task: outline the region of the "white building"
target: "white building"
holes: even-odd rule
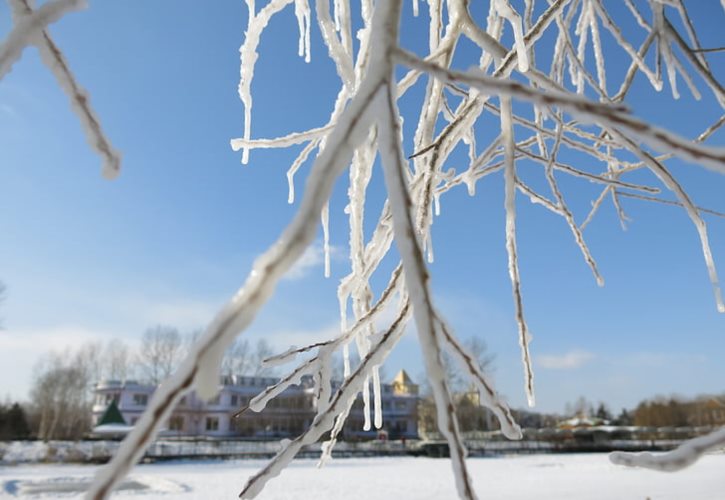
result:
[[[192,392],[183,398],[170,417],[162,434],[168,436],[200,436],[254,439],[269,439],[298,436],[310,425],[316,414],[316,403],[312,378],[306,376],[299,385],[290,387],[270,402],[264,410],[258,413],[249,410],[237,415],[240,409],[246,407],[251,399],[267,387],[276,383],[278,379],[267,377],[234,376],[221,378],[220,393],[211,401],[203,401]],[[390,439],[416,438],[418,434],[417,410],[418,386],[413,383],[405,372],[401,371],[391,384],[382,384],[383,429]],[[127,424],[135,425],[146,407],[156,386],[140,384],[134,381],[105,381],[98,384],[95,390],[95,399],[92,411],[94,424],[98,423],[113,400]],[[377,429],[363,430],[364,418],[362,400],[359,396],[350,414],[342,435],[342,439],[374,439],[380,434]]]

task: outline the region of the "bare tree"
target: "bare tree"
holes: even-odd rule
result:
[[[142,337],[140,346],[137,353],[137,357],[140,374],[145,381],[151,384],[156,385],[169,376],[176,368],[181,359],[183,342],[179,332],[175,327],[160,325],[145,330]]]
[[[105,368],[105,379],[124,381],[130,377],[132,358],[131,352],[126,343],[119,339],[110,339],[106,345],[104,350],[103,357]]]
[[[252,373],[256,376],[269,376],[273,375],[275,371],[273,367],[267,365],[264,361],[271,356],[272,356],[273,352],[271,345],[264,339],[259,339],[255,346],[253,360],[253,368]]]
[[[36,368],[36,374],[31,393],[31,400],[38,424],[37,437],[44,440],[59,439],[79,439],[90,429],[91,397],[94,382],[94,347],[90,344],[75,352],[68,350],[61,353],[51,353],[41,360]]]
[[[641,74],[656,92],[663,89],[665,72],[673,98],[679,97],[678,75],[696,98],[701,96],[698,86],[710,94],[708,104],[725,108],[725,91],[713,71],[682,0],[646,0],[647,15],[627,0],[621,12],[633,19],[641,33],[623,32],[602,0],[549,0],[538,10],[530,0],[516,7],[507,0],[490,0],[487,18],[471,13],[467,0],[430,1],[427,46],[403,47],[399,34],[402,0],[362,1],[359,15],[352,16],[353,5],[345,0],[335,1],[332,16],[329,2],[315,2],[313,10],[341,83],[327,124],[274,139],[252,139],[252,83],[261,35],[273,17],[293,2],[300,32],[299,54],[309,60],[312,7],[306,0],[274,0],[259,9],[249,0],[249,20],[241,53],[240,95],[245,115],[243,137],[231,141],[246,164],[253,149],[305,145],[289,169],[290,201],[294,201],[294,175],[310,155],[314,158],[299,209],[278,240],[255,263],[246,282],[215,317],[173,377],[154,394],[145,417],[129,435],[110,464],[99,472],[88,497],[104,498],[133,465],[182,396],[193,388],[205,399],[214,395],[224,352],[254,318],[279,281],[314,239],[321,217],[328,249],[328,204],[335,179],[349,168],[350,273],[339,286],[341,331],[338,337],[271,357],[271,363],[292,362],[300,352],[310,354],[250,404],[258,409],[304,375],[314,375],[318,389],[318,414],[308,431],[289,443],[241,490],[242,498],[254,498],[303,447],[330,433],[325,449],[328,455],[360,390],[367,405],[379,398],[379,367],[401,337],[408,320],[414,320],[437,410],[439,429],[449,443],[459,497],[476,498],[465,460],[465,452],[441,353],[446,350],[465,371],[509,438],[520,438],[521,432],[505,402],[436,308],[427,261],[432,260],[432,221],[442,196],[461,185],[473,195],[478,184],[495,173],[503,173],[506,250],[524,371],[524,388],[530,405],[535,404],[534,378],[518,260],[516,197],[531,201],[561,218],[599,285],[605,283],[583,233],[607,199],[625,222],[621,200],[625,197],[680,206],[692,222],[700,242],[718,310],[725,310],[703,212],[665,163],[673,156],[725,174],[725,150],[703,144],[725,121],[702,124],[702,134],[685,138],[630,115],[624,105],[636,75]],[[105,174],[115,176],[120,161],[45,27],[79,5],[77,0],[54,0],[33,11],[27,0],[11,0],[16,23],[0,51],[0,78],[27,45],[34,43],[70,98],[92,146],[103,159]],[[668,470],[689,464],[710,447],[725,443],[725,429],[661,457],[614,455],[613,461]],[[364,227],[367,188],[379,155],[388,198],[370,238]],[[591,208],[579,223],[559,185],[562,176],[602,187]],[[414,135],[404,141],[398,101],[421,79],[427,85],[417,113],[407,118],[418,122]],[[362,358],[356,366],[345,365],[345,382],[333,393],[331,386],[331,361],[336,350],[346,352],[353,341]],[[383,292],[374,298],[370,279],[395,242],[400,260]],[[498,121],[499,134],[485,144],[478,144],[477,122],[484,112]],[[540,191],[518,175],[521,161],[538,165],[547,189]],[[461,72],[452,66],[463,46],[476,47],[475,69]],[[585,169],[566,163],[566,150],[587,155],[592,164]],[[621,66],[624,59],[627,71],[613,92],[611,65]],[[605,35],[621,54],[617,63],[602,48]],[[379,331],[374,324],[390,306],[396,312]],[[452,165],[456,150],[468,151],[468,159]],[[661,187],[671,192],[676,201],[661,196]],[[375,425],[382,425],[381,414],[376,410]],[[543,34],[554,31],[553,45]],[[404,75],[395,72],[399,65],[408,69]],[[639,48],[632,41],[645,37]],[[514,36],[504,36],[507,26]]]
[[[240,375],[249,373],[253,364],[252,361],[252,355],[248,339],[236,339],[227,349],[223,357],[221,370],[223,375]]]
[[[236,339],[226,351],[222,360],[222,375],[240,375],[269,376],[273,374],[274,369],[264,363],[264,360],[271,356],[273,352],[272,348],[265,339],[259,339],[253,348],[248,339]]]
[[[493,414],[481,404],[481,398],[475,384],[471,383],[468,373],[449,353],[443,352],[443,364],[445,368],[447,382],[451,390],[453,403],[461,432],[469,433],[479,431],[494,430]],[[419,416],[419,428],[424,435],[431,437],[440,438],[437,410],[430,385],[424,382],[422,396],[418,406]],[[486,343],[478,337],[469,337],[463,343],[470,356],[470,362],[482,373],[488,374],[493,368],[494,355],[488,352]]]
[[[444,352],[443,361],[445,366],[448,383],[454,393],[464,393],[475,389],[475,385],[472,384],[469,376],[467,370],[463,369],[450,354]],[[472,361],[479,370],[484,373],[489,372],[493,367],[493,362],[496,356],[489,352],[485,341],[479,337],[469,337],[463,343],[469,354]]]

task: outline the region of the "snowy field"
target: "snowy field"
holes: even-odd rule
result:
[[[481,499],[594,500],[630,499],[645,500],[725,500],[725,454],[708,455],[689,469],[676,473],[661,473],[623,468],[609,464],[606,454],[583,454],[579,455],[544,455],[469,459],[469,465],[475,479],[475,485]],[[297,460],[280,476],[270,482],[267,490],[257,498],[264,500],[310,499],[319,500],[357,500],[456,499],[449,461],[441,459],[407,458],[336,459],[320,470],[316,469],[314,460]],[[153,464],[138,466],[113,498],[220,499],[236,499],[241,486],[264,462],[260,461],[233,461],[215,462],[206,461]],[[26,465],[0,467],[0,498],[80,498],[79,490],[86,484],[97,467],[72,465]]]

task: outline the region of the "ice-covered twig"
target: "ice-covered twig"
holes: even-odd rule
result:
[[[696,207],[680,184],[663,164],[651,155],[643,150],[630,139],[619,132],[615,130],[614,135],[632,151],[640,157],[648,168],[674,193],[683,205],[686,212],[692,221],[698,233],[708,273],[712,286],[718,312],[725,313],[725,307],[714,260],[710,246],[706,223],[701,217]]]
[[[286,136],[272,139],[254,139],[236,138],[230,140],[230,144],[233,151],[238,151],[244,148],[248,149],[273,148],[283,148],[317,139],[329,133],[334,125],[327,125],[322,127],[312,129],[302,132],[292,133]]]
[[[532,408],[535,404],[534,379],[532,362],[529,347],[532,337],[525,319],[518,262],[518,255],[516,237],[516,215],[515,196],[516,184],[515,161],[515,146],[513,126],[511,98],[502,96],[500,117],[501,123],[501,133],[503,140],[505,154],[504,169],[505,191],[504,203],[506,215],[505,231],[506,235],[506,248],[508,256],[508,268],[514,300],[516,322],[518,326],[520,347],[525,374],[525,388],[528,404]]]
[[[225,348],[251,321],[272,293],[277,282],[299,257],[314,238],[319,215],[330,194],[334,180],[349,163],[355,148],[365,137],[373,119],[369,106],[382,83],[373,75],[365,80],[328,137],[328,145],[317,158],[310,173],[301,205],[292,221],[272,247],[257,260],[245,284],[221,310],[175,374],[161,385],[150,400],[147,410],[122,444],[112,461],[98,472],[87,496],[92,499],[106,498],[113,487],[128,471],[138,459],[163,422],[170,414],[176,401],[193,385],[201,397],[210,397],[216,392],[218,368]]]
[[[0,45],[0,81],[11,70],[12,66],[20,57],[24,48],[37,42],[48,25],[59,20],[66,14],[86,7],[86,0],[54,0],[46,3],[39,8],[33,11],[25,0],[11,0],[11,5],[17,18],[11,32]]]
[[[410,313],[409,305],[404,305],[398,316],[383,335],[380,341],[368,355],[343,383],[325,410],[317,415],[308,429],[295,439],[287,443],[267,465],[248,480],[239,496],[243,499],[250,499],[256,497],[262,490],[267,482],[281,473],[284,468],[305,445],[315,443],[326,432],[331,429],[338,414],[344,411],[360,390],[370,367],[381,364],[385,359],[403,333],[403,328]]]
[[[251,115],[253,102],[251,91],[251,85],[254,75],[254,71],[258,55],[257,51],[262,33],[272,17],[295,0],[271,0],[259,13],[255,13],[255,4],[253,0],[247,0],[248,10],[248,26],[245,40],[240,49],[240,81],[238,87],[238,92],[244,106],[244,130],[243,141],[249,141],[251,136]],[[242,163],[247,164],[249,155],[249,149],[242,145]]]
[[[725,427],[710,434],[695,438],[685,442],[673,451],[656,455],[648,452],[637,453],[621,452],[614,452],[609,455],[610,461],[615,464],[671,472],[680,470],[693,464],[709,451],[725,447]]]
[[[524,100],[544,106],[554,105],[584,120],[598,122],[606,126],[623,129],[636,136],[639,140],[656,149],[672,151],[675,155],[707,167],[716,172],[725,174],[725,148],[701,146],[681,137],[628,115],[622,107],[598,104],[577,96],[539,91],[525,86],[515,81],[498,79],[466,72],[453,71],[422,60],[398,48],[397,56],[403,64],[426,71],[443,81],[465,83],[487,94],[500,94]]]
[[[599,271],[596,262],[591,254],[580,229],[574,221],[574,217],[569,209],[559,188],[553,172],[553,167],[561,142],[563,123],[559,120],[554,146],[550,155],[549,160],[545,167],[545,174],[551,190],[557,201],[557,205],[572,232],[576,243],[580,249],[586,262],[592,271],[599,286],[604,286],[604,280]]]
[[[466,451],[461,438],[450,393],[447,386],[436,333],[436,318],[430,294],[427,269],[413,220],[413,208],[407,186],[405,172],[407,168],[399,141],[399,128],[398,115],[393,86],[389,84],[378,105],[380,136],[380,151],[391,205],[397,246],[401,254],[407,287],[409,291],[419,338],[428,376],[436,403],[439,429],[448,441],[459,497],[467,499],[476,498],[465,462]],[[387,67],[389,78],[393,77],[392,56]]]
[[[662,89],[662,83],[655,73],[653,73],[641,56],[635,51],[631,44],[627,41],[614,21],[612,20],[607,11],[601,3],[601,0],[590,0],[596,12],[604,27],[613,35],[617,42],[627,53],[638,67],[642,73],[646,75],[653,87],[658,91]]]
[[[585,179],[593,183],[615,186],[621,188],[629,189],[637,191],[647,192],[655,194],[660,192],[659,188],[622,181],[605,175],[600,175],[581,170],[567,164],[556,161],[551,162],[553,168],[573,176]],[[528,158],[544,165],[548,164],[549,160],[527,150],[523,148],[517,147],[517,151]]]
[[[630,193],[621,191],[617,191],[616,194],[620,196],[636,199],[664,204],[683,208],[685,207],[683,203],[671,200],[650,196],[643,195],[635,193]],[[699,212],[720,217],[725,217],[725,213],[699,206],[694,206]]]
[[[721,107],[725,108],[725,91],[719,81],[715,78],[710,70],[702,64],[697,56],[693,52],[677,31],[671,24],[669,20],[665,19],[665,29],[670,38],[680,46],[684,55],[694,67],[711,90],[718,101]]]
[[[78,84],[63,54],[45,29],[46,25],[62,16],[65,12],[86,6],[84,1],[63,2],[59,0],[45,4],[34,12],[27,0],[9,0],[17,19],[17,29],[24,29],[27,41],[37,46],[43,63],[51,70],[59,86],[69,98],[72,110],[80,122],[88,144],[103,159],[102,174],[106,179],[113,179],[119,174],[121,162],[120,153],[114,148],[102,129],[99,119],[90,105],[90,99],[86,90]],[[2,48],[0,48],[0,80],[3,75]]]

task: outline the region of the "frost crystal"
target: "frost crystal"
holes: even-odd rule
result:
[[[665,163],[673,156],[725,175],[725,149],[704,144],[725,122],[725,115],[694,138],[685,138],[631,116],[623,104],[639,72],[657,92],[663,88],[662,63],[673,97],[678,99],[677,75],[699,100],[698,83],[714,103],[725,109],[725,91],[713,73],[682,0],[648,0],[650,19],[630,0],[624,0],[624,13],[634,18],[632,25],[645,32],[637,48],[621,30],[601,0],[549,0],[537,18],[534,0],[524,0],[522,13],[508,0],[490,0],[486,19],[475,19],[466,0],[428,0],[428,16],[419,16],[419,0],[413,0],[413,22],[427,22],[428,43],[404,48],[398,36],[403,0],[361,0],[358,13],[347,0],[325,0],[270,0],[258,11],[254,0],[246,0],[249,18],[240,53],[241,64],[238,91],[244,111],[243,135],[230,143],[247,164],[254,149],[301,147],[287,172],[289,203],[296,203],[295,176],[304,163],[313,163],[294,217],[277,241],[257,259],[244,285],[218,312],[179,369],[156,390],[145,412],[110,463],[99,471],[87,497],[105,499],[134,464],[181,398],[191,389],[207,399],[217,391],[219,366],[225,349],[253,320],[279,281],[323,229],[326,277],[330,275],[329,203],[334,181],[348,171],[349,273],[339,283],[340,332],[333,339],[299,348],[292,348],[265,361],[270,364],[295,363],[278,383],[264,390],[250,402],[249,411],[261,411],[269,401],[306,376],[314,379],[318,411],[310,427],[295,439],[281,441],[279,453],[243,487],[241,498],[253,498],[306,446],[329,434],[322,446],[322,465],[329,457],[356,398],[362,393],[366,428],[382,427],[380,368],[412,319],[415,323],[442,434],[448,442],[459,497],[476,498],[441,353],[448,352],[479,392],[481,402],[495,414],[506,437],[519,440],[522,434],[505,402],[439,313],[428,267],[433,263],[432,223],[440,213],[441,196],[463,184],[472,197],[485,177],[503,176],[505,231],[500,237],[506,248],[528,402],[533,406],[535,397],[530,334],[524,312],[523,276],[519,268],[517,233],[517,195],[562,218],[598,284],[605,283],[583,233],[609,199],[624,226],[627,217],[621,199],[630,198],[682,207],[697,231],[718,310],[725,308],[703,213],[718,213],[697,205]],[[299,34],[297,53],[309,63],[313,16],[341,83],[326,124],[273,139],[252,138],[252,85],[261,37],[271,20],[293,3]],[[29,0],[11,0],[15,25],[0,47],[0,78],[6,75],[27,45],[34,45],[68,97],[92,147],[103,159],[105,176],[117,175],[120,161],[63,56],[45,28],[84,3],[76,0],[51,0],[35,10]],[[613,462],[669,470],[683,467],[725,440],[722,429],[664,456],[614,454]],[[572,181],[591,183],[601,189],[580,224],[558,183],[564,175]],[[404,138],[399,101],[419,82],[423,82],[414,136]],[[610,74],[603,37],[612,39],[629,65],[616,93],[608,91],[619,71]],[[370,214],[368,191],[380,159],[387,197],[378,213]],[[467,72],[453,69],[462,36],[473,42],[477,64]],[[500,121],[500,134],[483,146],[478,120],[489,113]],[[540,192],[518,174],[522,161],[539,170],[548,191]],[[399,259],[383,291],[376,296],[371,281],[390,259]],[[333,356],[342,351],[345,377],[339,386],[332,381]],[[565,150],[589,157],[589,166],[570,165]],[[557,30],[552,47],[539,44],[548,30]],[[672,193],[676,201],[659,196],[661,186]],[[512,46],[506,46],[506,27],[514,34]],[[356,349],[360,362],[352,362],[350,348]],[[585,58],[591,40],[593,61]],[[408,71],[399,79],[396,69],[402,66]],[[540,59],[550,61],[550,68],[543,69]],[[638,171],[654,174],[645,181]],[[552,57],[536,57],[542,50]]]

